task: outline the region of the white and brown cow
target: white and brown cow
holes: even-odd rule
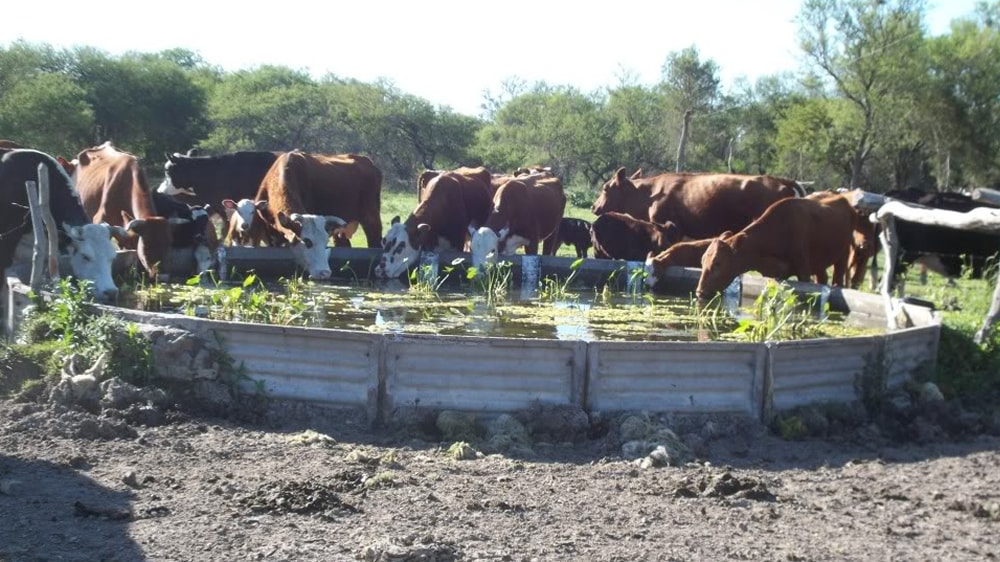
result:
[[[541,242],[543,255],[554,255],[559,246],[558,239],[560,224],[565,209],[566,199],[559,178],[549,176],[532,181],[524,181],[520,178],[508,181],[498,188],[494,196],[492,210],[484,225],[478,228],[470,226],[472,263],[478,268],[497,255],[514,253],[523,246],[526,254],[537,254]]]
[[[378,277],[398,277],[416,263],[422,250],[439,251],[450,249],[463,250],[467,236],[467,230],[471,224],[483,224],[489,215],[491,206],[490,188],[481,178],[454,172],[444,172],[430,179],[423,190],[423,199],[404,222],[395,216],[383,241],[383,254],[375,272]]]

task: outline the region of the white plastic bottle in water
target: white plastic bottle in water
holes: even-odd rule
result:
[[[738,314],[742,299],[742,276],[737,276],[723,291],[722,296],[723,304],[728,312],[732,315]]]
[[[540,259],[538,255],[523,255],[521,258],[521,287],[537,288],[539,282],[540,268]]]

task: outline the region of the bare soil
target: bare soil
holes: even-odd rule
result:
[[[621,560],[995,560],[1000,554],[1000,439],[983,433],[956,440],[932,432],[918,443],[899,444],[871,429],[825,440],[785,441],[752,424],[721,431],[699,429],[685,438],[695,451],[694,460],[675,466],[647,467],[625,457],[613,431],[560,443],[535,440],[511,453],[456,460],[447,453],[448,445],[416,430],[370,430],[354,412],[289,412],[255,424],[169,411],[88,412],[44,401],[0,404],[0,560],[216,561],[257,560],[424,560]]]

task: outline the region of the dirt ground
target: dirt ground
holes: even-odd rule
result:
[[[917,443],[900,444],[872,430],[824,440],[785,441],[747,422],[722,429],[711,421],[683,430],[692,459],[671,458],[666,465],[623,457],[623,428],[562,442],[536,432],[505,454],[477,454],[466,447],[467,460],[456,460],[451,444],[412,430],[369,429],[354,412],[299,412],[252,423],[142,407],[89,413],[49,402],[0,402],[0,561],[78,560],[101,561],[370,560],[374,561],[527,560],[811,560],[996,560],[1000,554],[1000,439],[983,433],[956,440],[930,431]]]

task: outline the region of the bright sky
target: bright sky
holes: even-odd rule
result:
[[[61,47],[88,45],[116,55],[126,51],[154,52],[180,46],[199,53],[208,62],[232,71],[268,63],[306,70],[316,77],[329,73],[370,83],[380,77],[390,79],[400,90],[470,115],[479,115],[484,91],[500,92],[503,81],[514,76],[530,84],[543,80],[552,85],[571,85],[584,92],[618,84],[622,75],[634,76],[641,85],[657,83],[667,54],[695,45],[702,61],[712,59],[719,65],[724,88],[742,75],[750,79],[800,68],[795,19],[802,0],[621,0],[607,1],[503,0],[488,2],[472,0],[407,0],[236,2],[229,0],[176,0],[158,3],[106,0],[91,4],[64,0],[45,0],[42,11],[35,2],[5,1],[0,29],[0,46],[19,39]],[[933,36],[946,32],[952,19],[972,13],[976,0],[928,0],[927,27]]]

